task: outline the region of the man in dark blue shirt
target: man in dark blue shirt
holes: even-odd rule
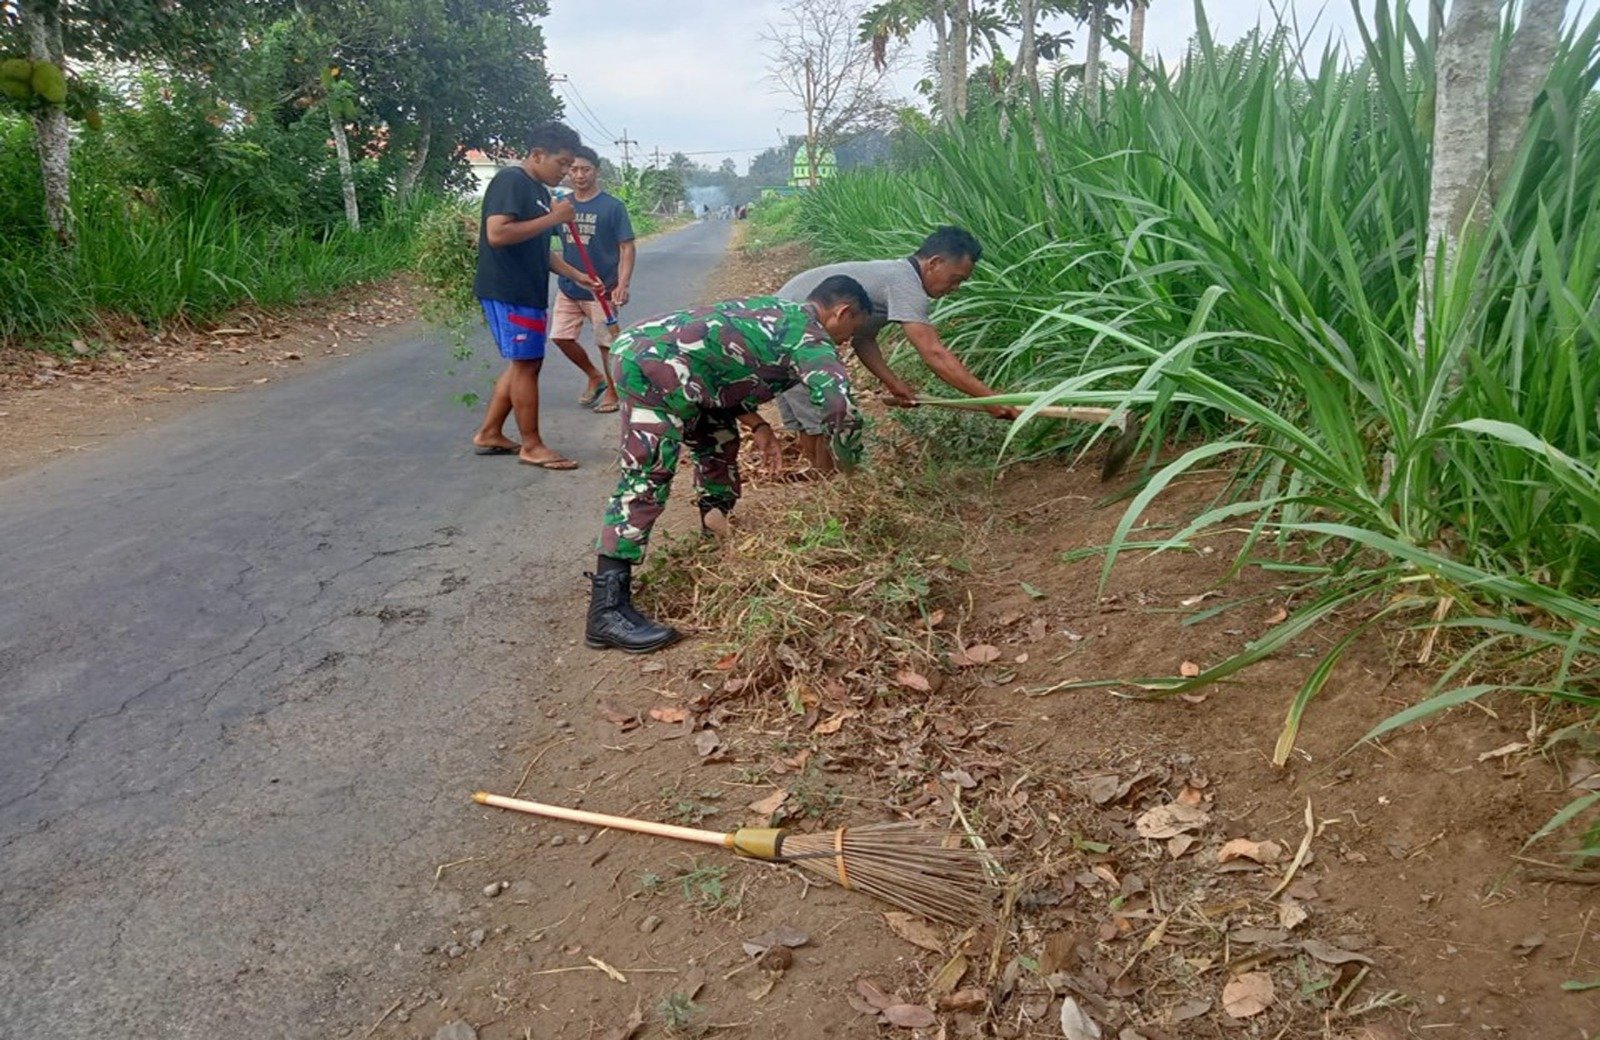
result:
[[[633,229],[624,203],[599,188],[599,155],[586,146],[580,147],[567,176],[577,214],[575,223],[596,275],[606,283],[613,306],[619,309],[629,301],[629,287],[636,257]],[[602,305],[586,287],[561,277],[552,316],[551,339],[585,374],[589,381],[579,403],[600,413],[616,412],[620,405],[609,375],[609,348],[617,334],[617,326],[606,326]],[[586,322],[593,325],[600,362],[599,368],[592,364],[578,339]],[[561,229],[565,261],[576,266],[583,262],[572,236],[572,224]]]
[[[552,231],[576,215],[571,202],[551,199],[548,187],[561,183],[581,143],[575,131],[556,121],[536,126],[529,137],[530,152],[520,165],[499,171],[490,183],[483,201],[474,289],[501,354],[510,363],[495,385],[483,423],[473,440],[477,454],[517,454],[522,463],[555,470],[574,470],[579,465],[543,444],[538,428],[538,378],[544,355],[548,317],[549,274],[551,270],[592,288],[590,277],[550,252]],[[507,439],[502,428],[507,417],[514,414],[522,443]]]

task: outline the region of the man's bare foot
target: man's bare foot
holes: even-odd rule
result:
[[[711,509],[702,516],[702,526],[704,531],[719,541],[725,541],[732,536],[732,517],[719,509]]]
[[[477,454],[509,454],[518,452],[522,449],[520,444],[506,437],[502,434],[487,436],[480,432],[471,439]]]
[[[543,451],[523,449],[519,454],[519,462],[549,470],[564,471],[575,470],[579,468],[579,462],[566,458],[546,447]]]

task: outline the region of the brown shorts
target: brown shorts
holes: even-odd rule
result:
[[[593,323],[597,345],[608,346],[617,338],[618,326],[606,326],[603,308],[597,300],[578,301],[573,299],[558,290],[555,294],[554,307],[551,313],[549,339],[564,339],[577,340],[580,336],[585,322]]]

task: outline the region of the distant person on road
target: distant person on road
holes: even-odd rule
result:
[[[913,347],[937,377],[968,397],[994,396],[996,392],[971,373],[941,340],[930,320],[931,300],[950,294],[969,278],[982,253],[982,245],[968,231],[945,225],[934,230],[914,255],[901,259],[848,262],[817,267],[795,276],[776,292],[780,298],[798,302],[825,279],[843,274],[863,284],[871,300],[872,312],[850,341],[861,363],[882,382],[894,406],[913,406],[916,388],[898,376],[886,363],[876,337],[887,323],[899,323]],[[836,468],[818,414],[804,394],[790,390],[777,398],[783,426],[796,433],[800,450],[817,472],[830,475]],[[988,409],[995,417],[1010,420],[1019,414],[1017,409],[998,406]]]
[[[627,303],[636,257],[635,236],[625,204],[599,187],[599,156],[591,147],[579,146],[567,175],[576,212],[576,225],[596,275],[605,283],[613,306],[619,310]],[[578,403],[599,413],[618,412],[618,398],[610,379],[609,348],[617,333],[617,326],[607,326],[602,305],[588,288],[566,277],[559,278],[551,332],[551,339],[584,373],[589,381]],[[566,264],[582,268],[582,258],[569,226],[563,225],[560,232]],[[600,366],[592,365],[579,339],[586,322],[593,326]]]
[[[852,464],[860,458],[862,422],[837,345],[853,338],[870,305],[865,289],[849,277],[831,277],[812,288],[803,304],[767,297],[732,300],[642,323],[625,331],[613,346],[614,377],[621,397],[621,478],[605,512],[585,631],[586,646],[642,653],[676,642],[680,633],[641,614],[631,604],[631,567],[644,556],[651,529],[665,507],[683,447],[692,453],[703,529],[710,533],[725,525],[742,489],[737,464],[741,425],[750,431],[755,445],[775,469],[780,448],[769,424],[756,413],[757,406],[791,387],[803,388],[842,463]]]
[[[581,285],[595,287],[587,275],[550,252],[552,232],[577,214],[571,201],[552,199],[547,188],[559,184],[572,164],[581,142],[576,132],[557,121],[536,126],[529,137],[530,152],[520,165],[502,170],[490,181],[482,205],[474,293],[480,300],[490,330],[508,367],[495,384],[482,425],[473,440],[478,455],[517,454],[522,463],[553,470],[573,470],[579,465],[551,449],[541,439],[538,420],[538,383],[547,333],[549,278],[551,269]],[[503,425],[514,414],[521,439],[520,444],[504,436]]]

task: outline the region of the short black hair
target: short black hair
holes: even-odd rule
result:
[[[870,314],[872,309],[870,298],[864,287],[856,279],[843,275],[834,275],[826,278],[814,288],[808,296],[806,300],[825,308],[848,302],[864,315]]]
[[[592,147],[580,144],[574,151],[574,155],[575,159],[586,161],[598,169],[600,166],[600,158],[598,154]]]
[[[925,258],[939,256],[955,261],[969,259],[975,264],[981,259],[983,247],[976,237],[963,228],[952,226],[940,226],[927,236],[916,255]]]
[[[575,154],[582,145],[580,136],[573,129],[558,121],[550,121],[537,125],[530,131],[527,142],[530,151],[543,151],[547,153],[571,152]]]

